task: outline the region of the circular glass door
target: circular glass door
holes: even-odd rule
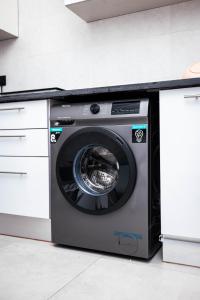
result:
[[[95,196],[101,196],[106,194],[112,191],[116,185],[118,180],[119,174],[119,164],[116,158],[113,153],[106,148],[102,146],[92,145],[88,145],[90,146],[83,147],[77,154],[74,160],[73,169],[73,173],[75,180],[77,184],[83,192],[85,192],[90,195]]]
[[[58,183],[65,200],[77,209],[85,213],[100,215],[112,212],[123,206],[128,200],[133,192],[136,180],[136,165],[134,155],[126,142],[118,135],[112,131],[106,129],[95,127],[87,127],[76,132],[69,137],[62,145],[57,158],[56,170]]]

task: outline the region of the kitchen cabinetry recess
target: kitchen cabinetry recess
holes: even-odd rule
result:
[[[187,1],[181,0],[124,0],[103,0],[105,1],[99,0],[64,0],[65,6],[67,7],[80,17],[87,22],[91,22],[97,20],[109,18],[141,11],[160,7],[179,3]]]
[[[14,38],[18,37],[18,0],[0,0],[0,40],[2,40]]]
[[[48,131],[48,100],[40,100],[42,101],[18,102],[0,104],[0,188],[1,192],[0,211],[0,233],[46,240],[50,240],[49,200],[49,166]]]
[[[161,174],[161,231],[163,239],[163,259],[167,261],[199,266],[200,268],[200,186],[199,186],[200,172],[200,88],[187,88],[183,89],[160,91],[160,120]]]

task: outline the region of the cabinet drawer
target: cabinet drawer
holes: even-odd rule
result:
[[[164,91],[160,91],[160,147],[161,169],[161,228],[162,234],[182,237],[195,238],[200,238],[200,219],[199,215],[200,207],[200,190],[199,186],[200,170],[200,88],[189,88]]]
[[[39,101],[22,102],[6,103],[0,104],[0,129],[11,129],[32,128],[47,128],[48,123],[47,118],[47,100],[41,100]]]
[[[28,129],[26,130],[22,129],[20,130],[0,130],[0,156],[48,156],[48,129]]]
[[[1,193],[0,208],[0,213],[4,213],[17,215],[34,217],[43,218],[49,218],[49,157],[16,157],[0,157],[0,189]]]

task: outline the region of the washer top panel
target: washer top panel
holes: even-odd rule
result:
[[[142,117],[148,117],[148,106],[149,100],[145,98],[146,99],[136,99],[130,100],[132,99],[124,100],[123,102],[117,101],[109,102],[89,103],[59,104],[61,103],[54,104],[51,108],[51,120],[70,119],[76,120],[95,119],[108,119],[106,118],[113,119],[119,118]]]

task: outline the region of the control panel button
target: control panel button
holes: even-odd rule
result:
[[[100,106],[97,104],[93,104],[90,106],[90,110],[92,114],[96,114],[99,113],[100,109]]]

